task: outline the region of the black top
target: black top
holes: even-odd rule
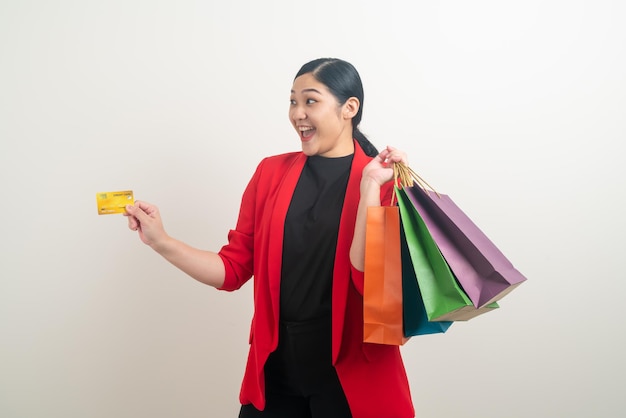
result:
[[[317,156],[308,157],[294,192],[286,217],[284,235],[280,297],[281,321],[304,321],[331,314],[332,296],[332,277],[341,212],[350,171],[353,155],[331,159]]]

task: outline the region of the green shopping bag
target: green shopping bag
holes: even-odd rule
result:
[[[414,268],[406,241],[406,237],[401,227],[401,238],[402,281],[402,299],[403,329],[405,337],[409,337],[427,334],[445,333],[453,323],[452,321],[429,321],[427,315],[423,300],[419,288]]]
[[[404,233],[424,304],[429,321],[465,321],[499,307],[496,302],[481,308],[476,308],[459,284],[432,237],[420,215],[403,189],[396,187],[396,192]]]

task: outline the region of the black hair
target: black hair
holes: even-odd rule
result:
[[[364,92],[361,79],[355,67],[351,64],[343,60],[335,58],[318,58],[303,65],[296,75],[294,79],[302,75],[310,73],[318,81],[325,85],[337,99],[341,106],[351,97],[355,97],[359,100],[360,104],[358,111],[352,120],[353,137],[368,156],[374,157],[379,154],[376,148],[358,128],[362,116],[364,100]]]

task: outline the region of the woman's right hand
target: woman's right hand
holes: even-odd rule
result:
[[[126,213],[123,215],[128,217],[128,228],[134,231],[138,231],[141,241],[154,248],[160,243],[165,241],[168,237],[164,229],[159,211],[156,206],[146,202],[140,201],[135,201],[135,205],[126,205]]]

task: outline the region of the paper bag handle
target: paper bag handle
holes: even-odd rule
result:
[[[394,178],[394,182],[399,188],[406,187],[412,187],[415,183],[428,194],[432,191],[439,197],[441,197],[439,193],[425,180],[405,163],[401,162],[393,162]],[[392,197],[392,203],[395,194]]]

